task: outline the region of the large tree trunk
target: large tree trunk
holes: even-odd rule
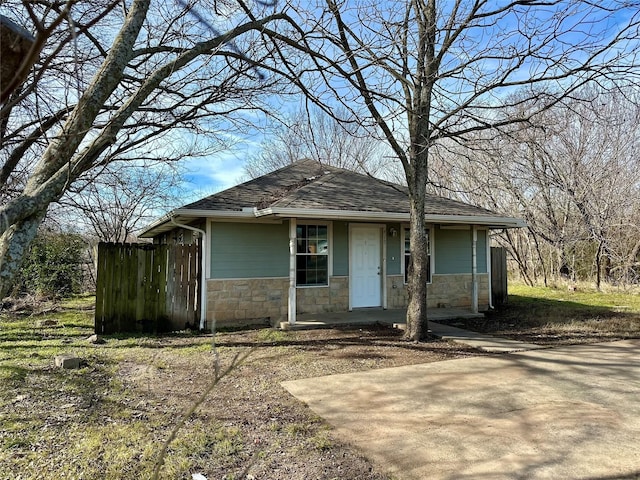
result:
[[[415,341],[419,341],[425,338],[428,332],[427,303],[428,258],[427,245],[427,240],[425,232],[425,206],[427,171],[426,158],[421,166],[419,162],[414,162],[410,188],[411,193],[409,197],[410,205],[410,252],[411,256],[410,271],[408,278],[408,285],[409,301],[407,311],[407,329],[404,337]]]
[[[39,226],[47,210],[42,210],[14,224],[0,236],[0,299],[5,297],[9,294],[12,287],[14,278],[21,266],[23,257],[31,244],[36,235]]]
[[[410,209],[410,248],[412,272],[409,276],[409,301],[407,315],[407,326],[406,337],[416,341],[424,339],[428,334],[427,301],[428,257],[425,229],[425,208],[426,188],[428,176],[429,151],[432,144],[431,106],[433,88],[438,74],[439,60],[435,54],[436,34],[436,0],[429,0],[416,9],[419,35],[416,75],[416,81],[412,92],[407,91],[408,122],[410,139],[409,169],[405,164],[405,172],[408,181]]]

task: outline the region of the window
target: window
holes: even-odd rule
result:
[[[407,283],[408,279],[409,267],[411,258],[410,253],[410,228],[405,226],[404,231],[404,282]],[[431,251],[430,230],[426,228],[425,233],[427,240],[427,282],[431,282]]]
[[[324,286],[328,285],[328,225],[297,225],[296,282],[297,286]]]

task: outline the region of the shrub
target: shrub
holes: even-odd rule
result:
[[[75,293],[81,293],[83,277],[83,259],[86,248],[86,243],[82,237],[76,234],[45,231],[38,234],[24,260],[22,268],[16,281],[16,287],[14,291],[31,293],[38,296],[59,298],[68,296]]]

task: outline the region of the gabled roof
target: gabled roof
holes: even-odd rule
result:
[[[390,221],[408,221],[410,212],[407,187],[344,169],[321,164],[314,160],[301,160],[278,170],[207,197],[179,208],[160,219],[145,230],[141,236],[150,237],[172,228],[171,218],[181,217],[181,223],[200,217],[280,218],[285,217]],[[483,208],[433,195],[426,195],[425,214],[427,221],[442,223],[472,223],[500,228],[525,226],[521,220],[501,216]]]

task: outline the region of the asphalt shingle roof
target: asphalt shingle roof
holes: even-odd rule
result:
[[[314,160],[301,160],[281,169],[220,192],[184,206],[180,210],[239,211],[248,207],[262,209],[270,207],[279,207],[326,210],[342,210],[372,212],[409,213],[409,205],[407,187],[344,169],[320,164]],[[427,195],[425,209],[427,215],[498,215],[491,211],[475,206],[433,195]]]

